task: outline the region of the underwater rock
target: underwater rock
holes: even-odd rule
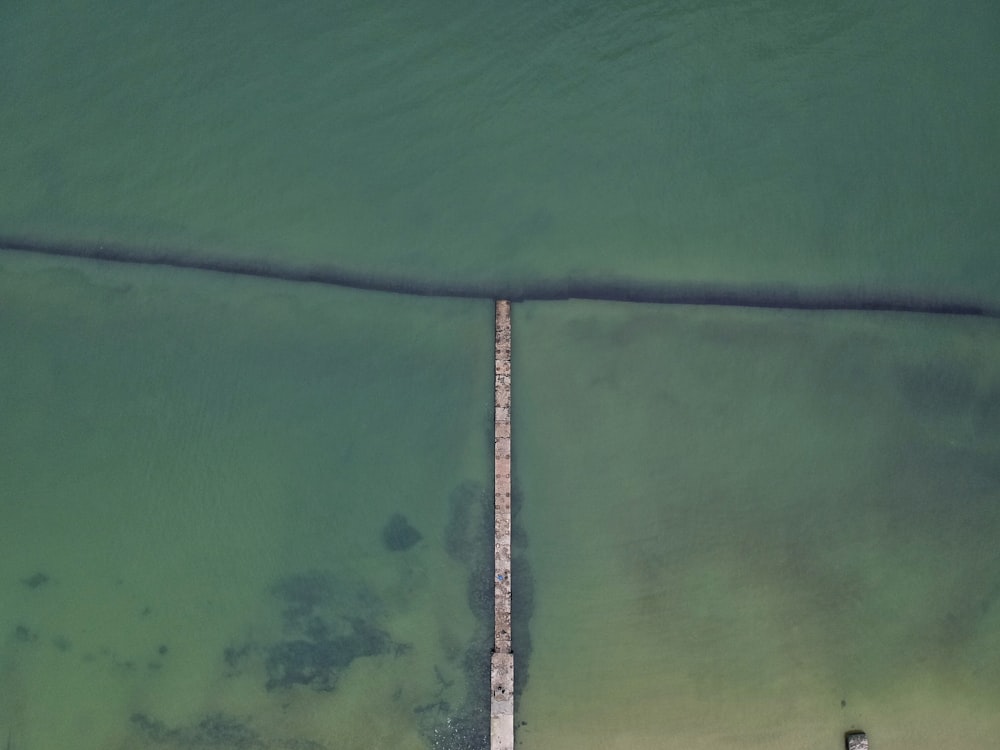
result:
[[[422,534],[412,526],[404,515],[396,513],[389,520],[382,529],[382,537],[385,547],[391,551],[403,551],[412,547],[422,539]]]

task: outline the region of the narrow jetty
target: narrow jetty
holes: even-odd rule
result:
[[[494,575],[495,636],[491,662],[491,750],[514,750],[514,663],[511,639],[511,484],[510,476],[511,458],[511,430],[510,417],[511,395],[511,336],[510,301],[497,300],[495,314],[495,446],[494,469],[495,558]]]

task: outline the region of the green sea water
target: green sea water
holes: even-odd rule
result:
[[[1000,555],[995,544],[1000,530],[1000,345],[995,324],[888,315],[814,314],[573,303],[516,306],[514,359],[517,387],[513,423],[516,483],[523,487],[522,522],[527,530],[534,582],[530,677],[520,705],[524,748],[753,748],[840,747],[845,729],[863,726],[880,748],[991,747],[1000,728]]]
[[[458,280],[560,278],[571,273],[674,280],[830,283],[997,297],[995,196],[1000,192],[999,10],[990,2],[762,2],[624,2],[478,3],[300,2],[291,7],[258,2],[176,2],[165,5],[45,0],[4,3],[0,11],[4,129],[0,144],[0,225],[6,233],[205,250],[241,257],[333,263],[358,271]]]
[[[612,279],[842,287],[998,302],[1000,12],[989,2],[575,2],[494,4],[83,2],[41,0],[0,5],[0,234],[51,243],[99,243],[446,282]],[[183,272],[36,258],[0,249],[0,739],[13,749],[478,748],[484,724],[484,524],[491,478],[492,306]],[[835,748],[851,726],[867,728],[879,749],[994,748],[1000,683],[1000,472],[1000,332],[992,321],[924,316],[758,312],[563,302],[514,306],[515,641],[519,748]]]
[[[489,477],[488,433],[491,410],[492,308],[489,304],[419,301],[195,275],[4,260],[0,319],[3,482],[0,606],[0,723],[17,748],[292,747],[422,747],[460,713],[469,695],[467,653],[483,627],[468,604],[469,567],[452,552],[464,542],[487,548],[490,540],[452,530],[459,498],[486,508],[486,492],[455,494],[457,487]],[[398,513],[423,537],[407,549],[394,550],[384,542],[384,527]],[[301,673],[287,645],[313,644],[304,662],[335,667]]]

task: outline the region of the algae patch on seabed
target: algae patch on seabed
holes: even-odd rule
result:
[[[364,581],[344,579],[322,570],[309,570],[279,578],[266,590],[273,614],[260,630],[274,635],[232,644],[222,652],[228,678],[263,676],[263,690],[285,704],[295,700],[295,692],[334,693],[342,676],[357,659],[387,654],[399,656],[409,651],[410,645],[393,640],[383,626],[384,604]],[[288,736],[258,716],[244,716],[236,712],[210,712],[186,722],[174,724],[146,711],[136,711],[129,718],[129,733],[139,745],[166,749],[233,750],[326,750],[331,746],[302,736]]]
[[[402,513],[395,513],[383,527],[382,536],[384,546],[390,551],[396,552],[408,550],[422,540],[423,536],[409,521]]]
[[[447,523],[436,541],[465,574],[469,606],[474,615],[475,628],[471,638],[441,637],[443,653],[436,655],[434,649],[394,630],[394,607],[376,585],[366,579],[322,569],[308,569],[282,577],[261,588],[263,618],[246,629],[247,637],[234,639],[222,649],[220,663],[228,680],[252,682],[264,702],[284,714],[298,705],[327,705],[337,713],[342,683],[347,702],[353,685],[373,668],[383,677],[401,676],[399,684],[384,694],[393,701],[384,708],[406,724],[433,750],[454,750],[489,746],[489,656],[492,643],[492,501],[483,484],[470,482],[458,486],[449,497]],[[128,717],[127,732],[134,747],[218,750],[289,748],[319,750],[336,746],[328,732],[309,730],[289,733],[288,725],[233,706],[220,711],[218,706],[179,719],[160,714],[154,706],[137,706]],[[383,532],[381,543],[398,572],[420,564],[419,558],[392,547]],[[400,514],[389,518],[382,530],[412,538],[410,522]],[[359,668],[358,659],[370,664]]]
[[[409,648],[408,644],[396,643],[378,624],[383,608],[377,596],[362,583],[342,581],[327,573],[313,570],[279,579],[269,591],[279,605],[282,628],[281,636],[272,642],[247,642],[227,647],[223,655],[232,677],[252,662],[262,663],[266,677],[265,688],[269,691],[291,688],[300,685],[321,693],[335,690],[340,675],[355,659],[393,652],[399,655]]]
[[[34,590],[50,582],[50,577],[46,573],[39,571],[32,575],[21,580],[21,583],[28,588]]]
[[[222,713],[212,713],[192,725],[172,726],[142,713],[135,713],[129,718],[132,727],[148,745],[165,748],[219,750],[326,750],[326,746],[314,741],[297,738],[268,738],[251,726],[249,720]]]
[[[451,559],[462,564],[467,572],[467,600],[476,622],[475,634],[462,653],[452,653],[452,660],[460,662],[468,687],[464,703],[455,709],[443,702],[416,707],[415,711],[420,713],[423,732],[435,750],[463,750],[467,748],[485,748],[489,746],[490,664],[494,633],[494,552],[493,499],[486,487],[479,482],[467,481],[457,486],[449,496],[448,519],[444,531],[445,550]],[[522,608],[515,616],[520,632],[515,629],[515,637],[524,651],[524,657],[519,650],[519,671],[523,660],[524,668],[518,678],[522,685],[527,672],[527,658],[530,647],[526,626],[533,606],[533,581],[523,555],[527,542],[523,529],[515,517],[513,533],[514,557],[514,603]],[[444,688],[444,680],[440,673],[436,676]]]

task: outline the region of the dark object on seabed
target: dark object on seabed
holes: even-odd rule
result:
[[[853,731],[847,732],[845,736],[845,742],[846,750],[869,750],[869,743],[866,733],[854,729]]]
[[[391,551],[401,551],[409,549],[422,539],[422,534],[412,526],[404,515],[396,513],[389,520],[382,529],[383,544]]]

